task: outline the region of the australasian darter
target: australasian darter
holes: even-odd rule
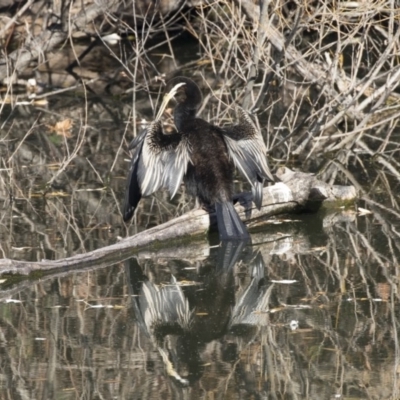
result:
[[[231,126],[219,127],[195,116],[202,102],[202,94],[195,82],[185,77],[176,77],[168,82],[163,102],[155,120],[150,126],[133,140],[130,147],[134,152],[127,184],[123,214],[124,221],[128,221],[132,216],[142,196],[147,196],[162,188],[168,188],[172,198],[176,193],[183,179],[189,193],[197,199],[201,206],[208,210],[215,208],[220,240],[245,240],[250,237],[244,224],[240,219],[232,203],[234,164],[252,186],[253,200],[259,209],[262,204],[262,193],[264,181],[274,180],[267,164],[265,144],[260,133],[247,113],[242,108],[237,107],[239,124]],[[174,122],[178,133],[164,135],[160,120],[161,116],[168,103],[174,97],[178,103],[174,109]]]

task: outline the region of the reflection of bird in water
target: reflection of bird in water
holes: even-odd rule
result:
[[[142,331],[149,337],[156,346],[162,358],[167,374],[180,384],[186,386],[191,381],[197,380],[203,373],[204,367],[200,351],[206,344],[223,336],[229,325],[230,313],[234,303],[234,280],[233,273],[235,265],[242,255],[242,251],[246,245],[245,241],[238,242],[224,241],[220,247],[213,249],[214,255],[203,264],[196,279],[197,285],[182,288],[173,275],[169,284],[161,286],[155,284],[146,276],[135,258],[126,261],[126,270],[135,318]],[[213,264],[216,259],[217,265]]]
[[[269,317],[268,312],[270,308],[271,299],[270,299],[274,284],[270,284],[264,276],[265,270],[265,266],[264,261],[260,253],[257,253],[253,262],[251,263],[252,267],[252,280],[245,290],[237,300],[232,312],[230,324],[230,329],[234,329],[240,326],[250,326],[259,327],[267,325],[269,322]],[[275,299],[273,299],[273,303],[275,303]]]
[[[266,148],[261,135],[246,112],[238,106],[239,124],[222,128],[213,125],[202,119],[195,117],[202,101],[202,95],[197,85],[190,79],[183,77],[177,77],[168,82],[166,95],[155,121],[131,143],[130,149],[135,149],[127,185],[123,217],[126,222],[131,218],[142,196],[147,196],[161,188],[166,188],[170,191],[171,197],[175,195],[183,179],[189,192],[205,208],[209,210],[215,208],[220,239],[248,239],[249,235],[245,226],[239,217],[232,203],[233,191],[233,163],[237,167],[252,186],[254,202],[259,209],[262,203],[262,192],[264,180],[273,181],[266,159]],[[178,101],[174,111],[174,120],[178,133],[167,135],[163,134],[160,118],[168,102],[173,96]]]
[[[172,377],[178,382],[186,386],[189,382],[180,376],[169,359],[167,350],[164,342],[167,335],[183,335],[185,331],[189,330],[192,322],[192,312],[189,308],[189,303],[183,293],[181,286],[177,284],[176,278],[172,276],[170,284],[160,287],[149,281],[146,275],[144,275],[141,268],[134,257],[127,261],[126,270],[128,277],[129,287],[132,294],[133,306],[134,313],[138,323],[141,328],[155,343],[163,360],[168,375]]]

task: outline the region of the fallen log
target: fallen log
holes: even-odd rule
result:
[[[197,236],[205,236],[213,222],[214,217],[203,210],[194,210],[158,226],[124,239],[114,244],[87,253],[75,255],[64,259],[56,260],[44,260],[36,262],[29,262],[7,259],[0,260],[0,274],[9,274],[28,275],[32,273],[52,271],[58,269],[78,269],[82,267],[106,265],[124,260],[141,250],[151,247],[153,248],[171,246],[173,241],[184,241]],[[306,210],[313,210],[325,206],[341,206],[345,203],[354,202],[357,196],[356,189],[352,186],[331,186],[321,181],[312,174],[292,171],[287,168],[280,168],[277,173],[278,178],[283,181],[263,189],[263,203],[260,210],[256,209],[252,201],[252,193],[245,193],[237,196],[237,202],[235,206],[240,216],[250,228],[254,224],[259,225],[260,221],[269,217]]]

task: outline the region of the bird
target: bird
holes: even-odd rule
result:
[[[238,124],[220,127],[196,116],[204,98],[198,86],[191,78],[179,76],[167,82],[164,99],[154,121],[130,143],[129,149],[134,151],[128,176],[123,211],[123,218],[126,223],[133,215],[141,198],[150,195],[163,187],[169,190],[172,199],[178,190],[182,181],[184,182],[188,193],[193,196],[198,204],[208,211],[215,210],[220,240],[248,240],[250,236],[246,227],[235,210],[232,199],[233,194],[234,165],[252,186],[253,200],[258,209],[261,209],[263,185],[265,181],[273,182],[274,180],[267,163],[266,154],[267,150],[261,134],[246,111],[237,105]],[[173,97],[177,102],[173,112],[174,122],[177,132],[172,134],[164,135],[160,119],[167,105]]]

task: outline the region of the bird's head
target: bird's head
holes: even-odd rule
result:
[[[199,108],[201,104],[202,100],[202,95],[200,90],[196,83],[192,80],[188,78],[184,77],[177,77],[172,79],[167,83],[164,98],[161,106],[156,118],[157,119],[161,118],[161,116],[170,100],[173,98],[177,101],[179,108],[191,114],[195,114]]]

